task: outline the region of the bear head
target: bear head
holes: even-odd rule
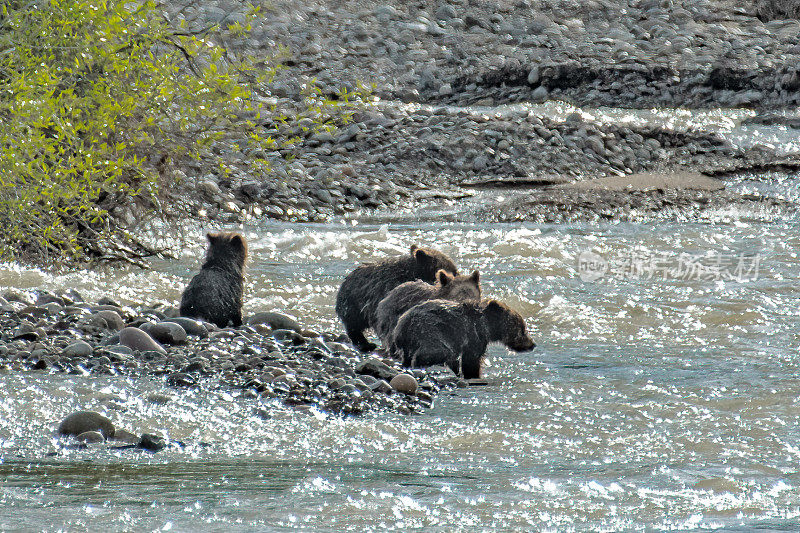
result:
[[[458,275],[457,267],[449,257],[441,252],[428,248],[424,248],[413,245],[411,248],[411,255],[414,259],[416,263],[417,277],[432,284],[435,280],[437,271],[444,270],[454,276]]]
[[[480,300],[481,296],[481,290],[479,280],[479,272],[475,271],[470,275],[453,276],[444,270],[437,271],[437,298],[455,301]]]
[[[484,306],[484,314],[489,328],[490,336],[490,340],[494,341],[501,342],[512,350],[519,352],[531,351],[535,346],[534,341],[528,336],[525,323],[523,317],[505,304],[496,300],[491,300]]]
[[[246,240],[241,234],[234,232],[222,232],[214,233],[208,232],[207,237],[209,244],[206,256],[206,265],[211,265],[227,267],[234,267],[241,271],[244,268],[248,253]]]

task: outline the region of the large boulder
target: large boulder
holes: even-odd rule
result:
[[[58,429],[58,434],[65,435],[77,436],[87,432],[96,431],[102,434],[104,438],[108,439],[114,437],[115,431],[115,427],[110,419],[99,413],[92,411],[79,411],[69,415],[60,422]]]

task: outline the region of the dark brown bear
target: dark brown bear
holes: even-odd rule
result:
[[[180,315],[205,320],[223,328],[230,325],[236,327],[242,325],[242,307],[244,283],[244,268],[247,257],[247,247],[245,239],[241,234],[228,232],[207,233],[209,245],[204,263],[200,271],[191,281],[183,293],[180,306]]]
[[[387,259],[359,266],[345,278],[338,292],[335,309],[345,328],[348,337],[359,350],[366,352],[373,350],[377,346],[368,341],[364,334],[364,330],[373,327],[376,322],[376,309],[380,301],[394,288],[407,281],[421,280],[430,283],[434,283],[437,270],[444,270],[453,275],[457,275],[457,268],[451,259],[444,254],[432,249],[412,246],[410,255]]]
[[[473,301],[460,303],[443,300],[432,300],[413,307],[401,316],[391,338],[390,354],[394,357],[402,360],[404,366],[419,367],[444,364],[466,379],[480,378],[482,360],[489,342],[501,342],[511,349],[519,352],[532,350],[536,345],[526,333],[526,327],[522,316],[504,304],[494,300]]]
[[[404,283],[391,290],[384,299],[380,301],[376,310],[376,318],[375,331],[385,346],[389,345],[389,335],[394,329],[400,316],[409,309],[422,302],[435,299],[454,301],[481,300],[481,291],[479,281],[479,271],[474,271],[470,276],[453,276],[441,269],[437,274],[437,285],[432,285],[420,280]]]

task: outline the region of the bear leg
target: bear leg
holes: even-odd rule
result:
[[[368,341],[365,336],[363,330],[358,330],[346,328],[346,333],[354,345],[362,352],[369,352],[374,350],[377,346],[377,345]]]
[[[461,365],[461,371],[464,379],[473,379],[481,377],[481,357],[462,356],[460,361]]]

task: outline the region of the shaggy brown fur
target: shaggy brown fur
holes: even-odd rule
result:
[[[336,302],[336,312],[344,325],[348,338],[362,351],[371,351],[377,346],[368,341],[363,331],[372,327],[376,324],[376,309],[379,303],[392,289],[405,282],[419,279],[432,284],[438,270],[444,270],[453,275],[457,275],[457,268],[451,259],[444,254],[432,249],[412,246],[409,255],[387,259],[359,266],[345,278],[338,292]]]
[[[376,310],[376,319],[375,330],[385,347],[390,344],[389,336],[394,329],[400,316],[406,311],[418,304],[428,300],[439,299],[453,301],[481,300],[481,292],[479,278],[479,271],[474,271],[470,276],[453,276],[441,269],[437,274],[437,285],[431,285],[423,281],[406,282],[393,289],[379,304]]]
[[[203,319],[220,327],[232,326],[237,327],[242,324],[242,310],[244,283],[244,269],[247,257],[247,245],[243,236],[237,232],[207,233],[209,245],[204,263],[199,273],[192,279],[182,295],[180,307],[181,316]]]
[[[489,342],[501,342],[514,351],[530,351],[536,346],[527,334],[523,317],[504,304],[495,300],[472,301],[459,303],[442,300],[430,300],[414,307],[401,316],[391,337],[390,353],[394,357],[402,360],[404,366],[418,367],[442,364],[448,365],[453,371],[467,379],[480,377],[482,361]]]

